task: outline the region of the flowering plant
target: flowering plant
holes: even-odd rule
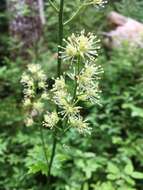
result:
[[[66,39],[63,38],[64,26],[68,24],[78,15],[81,8],[86,6],[93,5],[98,7],[103,5],[106,1],[98,0],[92,0],[84,1],[80,8],[77,11],[69,20],[64,23],[63,20],[63,14],[64,0],[60,0],[60,8],[58,9],[53,2],[50,0],[48,1],[53,8],[59,15],[59,32],[58,53],[57,76],[58,77],[54,79],[54,83],[51,90],[48,89],[47,79],[46,75],[39,64],[31,64],[27,66],[27,71],[24,72],[22,76],[21,82],[24,86],[24,100],[23,102],[26,113],[26,117],[25,122],[27,126],[31,126],[35,122],[36,122],[39,115],[44,119],[41,125],[43,127],[49,128],[53,134],[53,147],[51,155],[50,161],[47,160],[47,164],[49,165],[48,176],[48,183],[50,183],[49,179],[51,171],[53,160],[55,155],[56,145],[58,141],[58,136],[63,134],[72,128],[74,128],[79,132],[83,134],[87,133],[90,134],[91,132],[91,128],[89,123],[86,118],[85,119],[81,113],[82,109],[80,105],[81,101],[85,102],[89,102],[92,104],[100,104],[100,94],[99,85],[100,75],[103,71],[101,66],[97,65],[96,61],[98,54],[99,45],[99,41],[96,36],[92,33],[86,33],[84,29],[79,33],[73,34]],[[69,63],[69,71],[64,73],[62,72],[61,67],[62,61]],[[68,80],[74,86],[73,90],[70,90]],[[53,110],[47,108],[46,104],[47,100],[50,106]],[[45,157],[47,158],[46,150],[45,152]],[[43,142],[43,148],[45,149],[45,146]]]

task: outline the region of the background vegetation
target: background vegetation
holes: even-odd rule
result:
[[[89,105],[85,105],[85,113],[91,122],[93,128],[92,136],[83,136],[71,131],[63,138],[58,146],[51,177],[54,190],[143,190],[143,88],[143,49],[131,49],[126,43],[125,47],[110,51],[103,46],[98,61],[103,67],[105,71],[101,83],[102,95],[101,106],[90,107]],[[22,73],[25,69],[26,63],[38,61],[46,71],[50,81],[51,77],[55,75],[56,61],[56,57],[55,53],[58,49],[55,45],[57,40],[57,32],[56,28],[57,22],[57,18],[53,11],[48,5],[48,1],[45,2],[46,23],[45,30],[41,40],[37,45],[30,50],[32,56],[31,60],[23,60],[19,55],[14,62],[10,57],[10,52],[17,47],[7,34],[7,16],[4,12],[0,14],[0,25],[2,29],[0,35],[0,40],[2,44],[0,51],[0,190],[47,190],[46,183],[46,175],[47,167],[41,146],[40,135],[38,124],[30,128],[25,127],[23,122],[24,116],[22,106],[22,91],[20,83],[20,78]],[[102,39],[102,32],[110,29],[105,18],[111,10],[115,10],[125,15],[143,22],[143,4],[142,0],[123,0],[119,1],[111,0],[105,8],[98,10],[94,8],[90,8],[79,17],[70,26],[65,29],[66,36],[77,30],[85,28],[89,31],[96,33]],[[65,16],[68,17],[76,8],[75,4],[80,0],[75,1],[67,1],[65,9]],[[44,134],[47,142],[47,154],[50,154],[51,146],[51,137],[46,129]],[[65,64],[62,69],[67,69]]]

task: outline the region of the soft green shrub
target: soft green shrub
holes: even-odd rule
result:
[[[58,147],[57,154],[52,172],[53,189],[58,190],[126,190],[143,190],[143,137],[142,133],[143,119],[143,111],[142,107],[143,101],[143,62],[141,49],[129,49],[125,47],[119,50],[114,50],[113,52],[103,51],[102,55],[98,61],[104,68],[104,77],[102,80],[102,107],[92,107],[86,105],[85,112],[88,116],[93,127],[93,134],[84,138],[73,132],[67,133],[61,143]],[[13,62],[8,59],[2,61],[0,72],[0,164],[0,189],[3,190],[48,190],[45,186],[46,182],[45,171],[47,166],[43,157],[43,152],[41,152],[41,142],[39,138],[40,132],[37,126],[30,128],[23,127],[23,116],[21,106],[21,89],[19,81],[23,70],[23,61],[19,60]],[[46,69],[48,64],[52,63],[49,78],[54,75],[52,74],[56,64],[54,59],[47,59],[48,56],[55,52],[54,45],[51,41],[56,40],[56,34],[53,33],[55,25],[55,19],[52,15],[49,19],[48,25],[50,32],[45,34],[46,39],[50,48],[50,52],[42,54],[40,53],[39,59]],[[100,28],[106,28],[105,16],[97,11],[96,21],[92,16],[94,9],[90,10],[83,14],[87,16],[80,18],[75,18],[80,22],[85,24],[94,31],[95,29],[100,32]],[[136,5],[137,3],[141,5],[141,1],[128,1],[132,7],[132,11],[127,11],[126,1],[122,1],[117,5],[115,1],[114,4],[120,12],[129,16],[142,20],[142,11],[141,6]],[[51,137],[46,129],[45,134],[47,145],[47,155],[51,150]],[[103,10],[104,14],[109,11],[113,7],[109,7]],[[71,10],[67,8],[67,16]],[[97,22],[99,27],[93,28]],[[75,30],[74,26],[74,24],[70,26]],[[74,5],[70,2],[72,9]],[[50,9],[48,6],[47,14]]]

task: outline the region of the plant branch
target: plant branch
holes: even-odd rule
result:
[[[55,4],[50,0],[49,1],[49,3],[54,10],[58,13],[59,13],[59,11]]]
[[[70,23],[79,15],[80,11],[86,7],[87,6],[92,4],[90,3],[85,3],[81,5],[77,10],[71,17],[71,18],[64,23],[64,25],[66,25]]]

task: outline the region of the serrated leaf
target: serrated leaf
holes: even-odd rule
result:
[[[42,172],[41,173],[46,175],[47,173],[47,171],[48,169],[46,164],[42,162],[36,162],[38,163],[29,166],[29,170],[28,173],[30,174],[34,174],[38,172]]]

